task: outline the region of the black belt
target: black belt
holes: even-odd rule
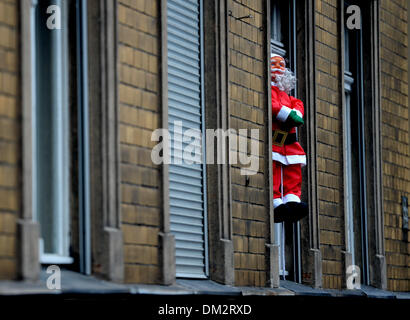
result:
[[[288,145],[293,143],[297,141],[297,138],[296,133],[289,133],[285,131],[279,130],[278,129],[272,131],[272,144],[277,146],[281,147],[284,145]]]

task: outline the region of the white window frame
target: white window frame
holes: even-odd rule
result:
[[[281,42],[282,38],[281,13],[277,3],[282,0],[271,1],[271,24],[272,28],[271,35],[271,52],[286,57],[287,53],[284,43]],[[286,250],[285,241],[285,228],[284,223],[274,223],[275,232],[275,243],[279,248],[279,275],[285,279],[289,274],[288,270],[286,270],[286,258],[285,254]],[[296,41],[296,1],[294,0],[289,1],[290,11],[290,28],[291,26],[289,43],[290,49],[289,56],[290,64],[286,67],[293,69],[295,76],[297,71],[296,66],[296,50],[297,46]],[[293,224],[293,254],[294,276],[295,282],[301,282],[301,246],[300,235],[301,231],[299,221]],[[294,94],[296,97],[297,88],[295,85]]]
[[[60,75],[54,78],[56,95],[55,104],[62,107],[54,108],[53,121],[57,129],[55,138],[51,147],[53,148],[52,157],[57,167],[56,172],[50,182],[55,186],[56,194],[54,203],[56,204],[55,211],[59,213],[56,214],[52,229],[52,236],[55,243],[54,252],[50,252],[46,253],[44,249],[44,240],[40,237],[39,244],[40,262],[44,264],[69,264],[73,263],[73,258],[69,256],[70,235],[69,237],[70,225],[70,206],[69,195],[70,191],[69,178],[69,123],[68,100],[68,54],[67,21],[66,17],[63,13],[67,3],[61,0],[56,0],[54,4],[59,5],[61,9],[62,26],[61,30],[53,30],[55,38],[53,49],[56,53],[56,58],[54,62],[54,66],[56,70],[55,74]],[[33,159],[33,219],[40,222],[39,210],[38,193],[39,191],[37,185],[39,177],[37,170],[39,164],[37,160],[38,153],[37,144],[37,134],[38,102],[37,86],[39,71],[37,67],[38,56],[37,47],[37,25],[36,12],[38,9],[38,0],[32,0],[31,16],[32,36],[31,42],[32,48],[32,99]],[[64,31],[65,36],[62,35]]]

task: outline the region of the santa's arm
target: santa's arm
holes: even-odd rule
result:
[[[290,96],[292,109],[294,110],[299,117],[303,118],[304,116],[304,106],[302,101],[292,96]]]
[[[303,102],[296,98],[291,96],[290,98],[291,106],[292,104],[292,109],[296,111],[297,115],[302,118],[304,117],[305,113],[305,109],[303,106]]]
[[[304,109],[302,101],[291,96],[289,96],[291,104],[291,108],[286,120],[286,124],[291,127],[299,126],[304,124],[303,115],[304,117]]]
[[[286,121],[292,109],[286,106],[280,104],[278,100],[273,97],[272,98],[272,115],[273,119],[275,119],[279,121],[284,122]]]

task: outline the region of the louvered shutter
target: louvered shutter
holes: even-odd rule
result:
[[[183,151],[187,144],[183,142],[182,135],[174,133],[174,121],[182,121],[182,133],[189,129],[203,130],[203,116],[201,74],[201,25],[200,16],[201,6],[200,1],[190,0],[167,0],[167,9],[168,61],[168,101],[169,127],[172,138],[172,163],[169,167],[170,220],[171,232],[175,235],[176,243],[176,277],[201,278],[206,277],[206,215],[204,187],[204,166],[200,164],[174,164],[177,157],[174,151]],[[175,141],[181,142],[182,150],[177,150],[174,146]],[[201,152],[204,150],[200,143]]]

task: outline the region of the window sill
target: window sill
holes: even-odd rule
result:
[[[48,254],[44,253],[40,255],[40,263],[45,264],[49,264],[47,265],[54,264],[72,264],[74,260],[72,257],[58,255],[56,254]]]
[[[406,299],[410,300],[410,293],[402,292],[393,292],[382,290],[367,286],[362,286],[361,290],[345,290],[317,289],[304,285],[281,279],[279,288],[243,287],[235,287],[220,284],[210,280],[196,280],[180,279],[176,281],[176,284],[170,286],[138,284],[118,284],[99,279],[92,276],[86,276],[72,271],[66,270],[61,270],[61,289],[48,289],[46,284],[50,274],[47,274],[45,269],[42,269],[40,280],[36,282],[14,281],[0,281],[0,296],[59,294],[67,295],[80,294],[101,295],[99,294],[146,295],[219,295],[242,296],[298,296],[347,297],[352,298],[357,297],[377,299]]]

